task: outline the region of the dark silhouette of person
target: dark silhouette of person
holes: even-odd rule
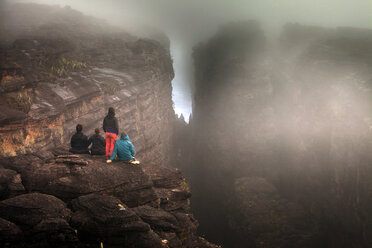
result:
[[[100,134],[100,129],[98,128],[95,129],[95,134],[90,137],[88,141],[89,144],[93,144],[92,145],[90,149],[91,155],[105,155],[105,148],[106,144],[105,140]]]
[[[71,141],[71,147],[69,151],[76,154],[89,154],[89,152],[88,147],[90,143],[89,142],[87,136],[82,133],[83,127],[80,123],[76,127],[76,133],[72,136]]]
[[[113,107],[108,108],[108,113],[103,122],[103,129],[105,133],[106,149],[106,154],[105,152],[106,157],[110,157],[112,155],[119,130],[118,126],[118,122],[115,116],[115,111]]]

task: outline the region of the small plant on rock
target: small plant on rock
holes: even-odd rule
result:
[[[25,113],[28,113],[31,107],[32,103],[32,99],[28,92],[19,92],[15,95],[10,95],[6,96],[6,101],[9,107],[13,109],[15,109],[21,111]]]

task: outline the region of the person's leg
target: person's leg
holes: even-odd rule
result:
[[[106,145],[106,152],[105,156],[108,157],[110,156],[110,146],[111,144],[110,139],[111,141],[110,137],[110,133],[106,133],[105,137]]]
[[[110,156],[112,155],[115,145],[116,140],[117,138],[117,134],[112,134],[111,132],[110,137],[111,135],[111,141],[110,139],[111,144],[109,154],[110,152]]]

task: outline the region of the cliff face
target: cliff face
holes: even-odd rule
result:
[[[287,25],[277,43],[267,42],[257,23],[249,22],[226,25],[209,41],[196,47],[194,51],[196,74],[196,89],[191,130],[193,138],[186,150],[186,154],[194,154],[196,159],[185,162],[184,170],[191,180],[191,187],[201,189],[194,194],[193,211],[202,224],[201,232],[206,233],[209,239],[233,247],[350,247],[369,247],[372,242],[369,237],[371,194],[369,189],[372,175],[370,168],[371,132],[371,66],[372,62],[371,31],[347,28],[329,29],[296,25]],[[206,198],[216,206],[221,206],[208,212],[210,207],[197,201]],[[211,180],[205,181],[203,176],[208,176]]]
[[[87,17],[68,8],[63,9],[38,5],[14,5],[4,10],[4,20],[10,22],[3,25],[1,53],[1,83],[0,154],[4,156],[13,156],[48,149],[59,145],[68,143],[78,122],[84,126],[84,132],[90,136],[96,127],[102,127],[102,122],[109,106],[115,107],[120,130],[128,132],[137,150],[137,156],[144,161],[164,162],[169,149],[174,114],[171,97],[171,81],[174,76],[169,51],[156,41],[139,39],[123,32],[118,31],[99,20]],[[17,16],[24,12],[23,17]]]
[[[106,24],[100,20],[85,16],[71,9],[31,4],[16,4],[2,8],[0,14],[5,22],[1,25],[0,71],[0,247],[207,247],[217,247],[196,235],[198,223],[189,211],[191,192],[181,172],[177,169],[168,168],[175,116],[171,98],[172,92],[171,81],[174,75],[168,47],[161,45],[170,43],[151,40],[139,39]],[[109,106],[115,108],[120,130],[128,133],[136,149],[136,157],[141,161],[141,165],[135,166],[115,161],[108,165],[103,156],[71,155],[68,151],[68,144],[78,122],[84,126],[83,133],[92,135],[94,129],[101,126]]]

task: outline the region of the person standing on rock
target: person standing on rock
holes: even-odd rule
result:
[[[106,154],[105,152],[106,157],[110,157],[111,156],[114,149],[116,139],[119,131],[118,126],[118,122],[115,116],[115,111],[113,107],[110,107],[107,115],[104,119],[103,124],[103,129],[105,133],[106,147]]]
[[[77,124],[76,129],[76,133],[72,136],[70,144],[71,144],[71,147],[69,151],[76,154],[89,154],[89,151],[88,147],[90,143],[87,142],[89,142],[87,136],[82,133],[83,127],[81,124]]]
[[[135,153],[135,149],[133,145],[130,141],[129,137],[124,131],[121,135],[120,140],[117,140],[115,144],[114,150],[109,160],[107,160],[107,163],[111,163],[115,158],[117,154],[118,156],[120,161],[128,162],[133,164],[137,164],[139,163],[134,157]]]
[[[105,148],[106,144],[105,140],[100,134],[100,129],[98,128],[95,129],[95,134],[90,137],[88,141],[89,144],[92,144],[91,149],[90,147],[91,155],[105,155]]]

